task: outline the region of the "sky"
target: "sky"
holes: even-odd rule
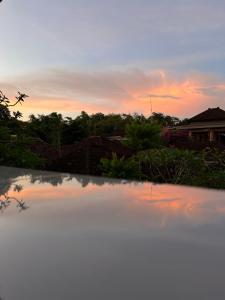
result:
[[[14,97],[18,90],[29,95],[24,105],[18,108],[23,112],[25,120],[31,114],[46,114],[56,111],[66,116],[74,117],[84,110],[89,113],[142,113],[148,116],[151,112],[149,101],[151,97],[153,111],[177,116],[181,118],[192,116],[210,107],[220,107],[225,109],[225,0],[219,0],[96,0],[41,0],[37,1],[25,0],[4,0],[0,4],[0,88],[8,97]]]

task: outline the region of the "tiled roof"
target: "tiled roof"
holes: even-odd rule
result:
[[[200,122],[217,121],[225,121],[225,111],[218,107],[216,108],[210,108],[207,110],[195,116],[190,119],[189,118],[189,122]]]

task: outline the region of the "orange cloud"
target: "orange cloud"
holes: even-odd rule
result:
[[[25,118],[31,113],[49,113],[53,111],[57,111],[66,115],[74,116],[78,114],[83,110],[89,113],[101,112],[106,113],[132,113],[136,112],[148,115],[150,113],[149,96],[151,96],[152,101],[153,111],[162,112],[168,114],[176,115],[180,117],[191,116],[209,107],[219,106],[224,107],[225,88],[225,84],[221,79],[203,74],[192,74],[188,76],[179,78],[161,70],[157,71],[148,72],[137,69],[124,71],[98,72],[76,72],[60,69],[18,78],[12,82],[5,85],[7,91],[14,92],[18,89],[25,92],[30,95],[30,98],[22,108]]]

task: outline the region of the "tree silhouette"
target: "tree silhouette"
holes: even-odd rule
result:
[[[14,102],[10,100],[9,99],[9,98],[4,95],[2,91],[0,91],[0,119],[10,119],[11,117],[9,107],[13,107],[19,104],[23,105],[22,104],[28,96],[28,95],[18,92],[18,96],[14,97],[17,99]],[[22,117],[22,115],[18,110],[17,112],[13,112],[13,118],[17,119]]]

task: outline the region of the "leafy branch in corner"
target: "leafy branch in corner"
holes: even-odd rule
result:
[[[5,109],[9,109],[9,107],[13,107],[19,104],[23,105],[22,104],[25,100],[29,96],[23,93],[18,92],[18,96],[14,97],[16,98],[15,102],[10,101],[9,98],[4,95],[2,91],[0,91],[0,105],[1,107],[5,107]],[[13,111],[13,116],[16,120],[17,119],[22,117],[22,113],[18,111],[14,112]]]
[[[7,107],[11,107],[16,106],[19,102],[22,106],[22,102],[24,102],[25,98],[29,97],[28,95],[18,92],[18,96],[14,97],[16,98],[16,101],[14,103],[10,103],[12,102],[1,92],[3,91],[0,91],[0,104],[5,106]]]

